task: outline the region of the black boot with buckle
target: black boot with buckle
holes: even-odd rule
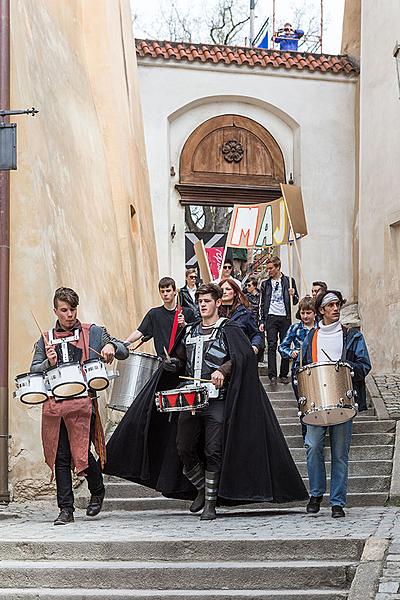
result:
[[[218,493],[218,486],[219,482],[220,474],[219,472],[213,472],[205,471],[205,504],[204,509],[200,517],[201,520],[213,520],[217,517],[215,508],[216,508],[217,497]]]
[[[189,470],[184,467],[183,469],[183,473],[196,488],[198,492],[196,497],[189,508],[190,512],[195,513],[199,511],[204,507],[205,501],[205,480],[204,469],[202,465],[199,463]]]

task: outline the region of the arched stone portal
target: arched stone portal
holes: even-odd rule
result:
[[[211,118],[200,125],[193,131],[185,143],[180,157],[179,182],[176,187],[180,194],[182,205],[229,206],[236,204],[266,202],[281,196],[279,184],[286,181],[284,160],[282,152],[274,137],[261,125],[250,118],[233,114],[229,114]]]

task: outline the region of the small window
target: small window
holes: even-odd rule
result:
[[[135,235],[138,233],[138,229],[137,216],[135,207],[131,204],[130,205],[130,214],[131,230],[133,235]]]

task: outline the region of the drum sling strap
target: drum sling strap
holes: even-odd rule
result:
[[[170,353],[174,345],[177,333],[178,325],[178,318],[182,311],[182,308],[179,304],[176,308],[173,323],[171,334],[169,342],[168,353]]]

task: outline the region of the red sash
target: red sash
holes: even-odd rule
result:
[[[178,327],[178,318],[182,311],[182,306],[178,305],[175,311],[174,319],[170,338],[169,342],[168,353],[170,353],[174,345],[177,333]]]

